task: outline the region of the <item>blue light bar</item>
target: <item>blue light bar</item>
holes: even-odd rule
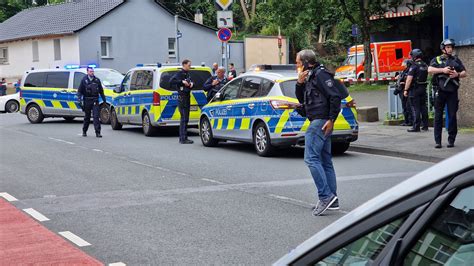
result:
[[[157,63],[157,67],[159,68],[163,66],[162,65],[161,63]]]
[[[143,67],[145,65],[143,64],[137,64],[136,67]]]
[[[88,67],[95,68],[97,68],[97,65],[95,64],[89,64]]]
[[[68,69],[78,69],[81,67],[78,65],[65,65],[65,68]]]

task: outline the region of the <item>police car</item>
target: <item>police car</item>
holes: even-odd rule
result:
[[[113,130],[119,130],[125,124],[142,126],[145,135],[150,136],[154,134],[158,127],[169,126],[179,126],[180,120],[180,114],[178,108],[178,92],[171,88],[170,83],[171,77],[182,69],[181,65],[166,65],[158,64],[146,65],[140,64],[135,68],[131,69],[125,76],[120,86],[115,89],[117,95],[112,102],[111,111],[111,125]],[[207,103],[206,95],[203,89],[203,85],[208,78],[211,77],[211,68],[203,66],[192,66],[190,72],[190,76],[194,84],[191,94],[191,105],[189,125],[198,125],[202,107]]]
[[[41,123],[45,117],[62,117],[69,122],[76,117],[83,117],[84,113],[80,108],[77,97],[77,90],[83,77],[87,75],[86,67],[82,67],[77,65],[68,65],[63,69],[58,68],[52,69],[44,69],[27,71],[23,77],[20,92],[20,112],[27,115],[28,120],[32,123]],[[123,79],[123,75],[116,70],[104,68],[94,68],[95,75],[101,80],[108,103],[112,102],[114,94],[113,87],[118,86]],[[110,119],[109,104],[103,104],[102,99],[98,99],[101,104],[100,117],[102,123],[109,123]]]
[[[221,140],[230,140],[253,143],[259,156],[270,156],[279,147],[287,147],[297,145],[303,145],[305,132],[310,124],[309,120],[299,114],[295,109],[299,105],[295,92],[295,86],[297,79],[297,75],[294,69],[291,73],[287,71],[278,71],[248,72],[231,81],[218,92],[208,105],[203,108],[200,120],[200,137],[204,146],[214,146]],[[349,143],[358,139],[358,129],[357,114],[353,99],[349,96],[341,102],[341,111],[335,123],[332,138],[333,153],[344,153],[349,147]]]

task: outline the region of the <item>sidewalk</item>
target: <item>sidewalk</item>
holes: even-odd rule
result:
[[[447,142],[447,133],[443,128],[442,149],[434,149],[434,135],[433,128],[430,127],[428,132],[410,133],[406,131],[409,127],[395,126],[384,126],[381,121],[371,123],[360,123],[359,132],[359,139],[355,142],[351,144],[350,150],[360,152],[399,157],[410,159],[414,159],[431,162],[438,162],[469,148],[474,146],[474,133],[458,133],[454,148],[446,148]]]

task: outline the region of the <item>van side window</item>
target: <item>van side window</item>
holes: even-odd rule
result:
[[[24,87],[44,87],[46,78],[46,73],[32,73],[27,76],[25,81],[24,83]]]
[[[74,76],[73,88],[77,90],[79,87],[83,78],[87,75],[85,74],[80,72],[76,72],[75,71]]]
[[[131,79],[130,90],[151,90],[153,86],[153,72],[151,71],[145,70],[141,70],[139,71],[135,71],[133,74]]]
[[[47,72],[46,75],[46,82],[45,87],[52,88],[68,88],[69,82],[69,72]]]

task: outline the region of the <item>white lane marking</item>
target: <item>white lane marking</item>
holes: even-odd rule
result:
[[[100,152],[104,152],[102,150],[98,149],[93,149],[93,151]]]
[[[14,201],[18,201],[18,199],[17,199],[11,195],[5,192],[1,192],[3,193],[0,193],[0,197],[2,197],[6,200],[10,202]]]
[[[69,231],[65,231],[63,232],[59,232],[60,236],[61,234],[62,236],[75,244],[80,247],[88,246],[92,245],[91,244],[81,238]]]
[[[300,203],[305,205],[314,206],[315,204],[310,203],[303,201],[292,198],[286,197],[287,196],[282,196],[274,194],[269,194],[270,197],[276,198],[282,200],[295,202]]]
[[[48,137],[48,139],[53,140],[59,142],[65,143],[67,144],[74,145],[75,143],[67,141],[61,139],[51,138],[53,137]]]
[[[201,180],[209,182],[218,184],[222,185],[226,183],[224,183],[216,180],[204,178],[201,178]]]
[[[372,156],[385,158],[389,159],[393,159],[409,161],[413,162],[431,164],[435,164],[437,163],[424,161],[423,160],[411,159],[400,157],[386,155],[378,154],[372,154],[360,152],[354,151],[349,151],[349,153],[354,153],[362,155]]]
[[[113,263],[107,264],[110,266],[126,266],[126,264],[122,262],[115,262],[117,263]]]
[[[49,219],[42,214],[32,208],[23,209],[23,211],[27,213],[31,216],[37,220],[41,222],[45,221],[49,221],[51,219]]]

